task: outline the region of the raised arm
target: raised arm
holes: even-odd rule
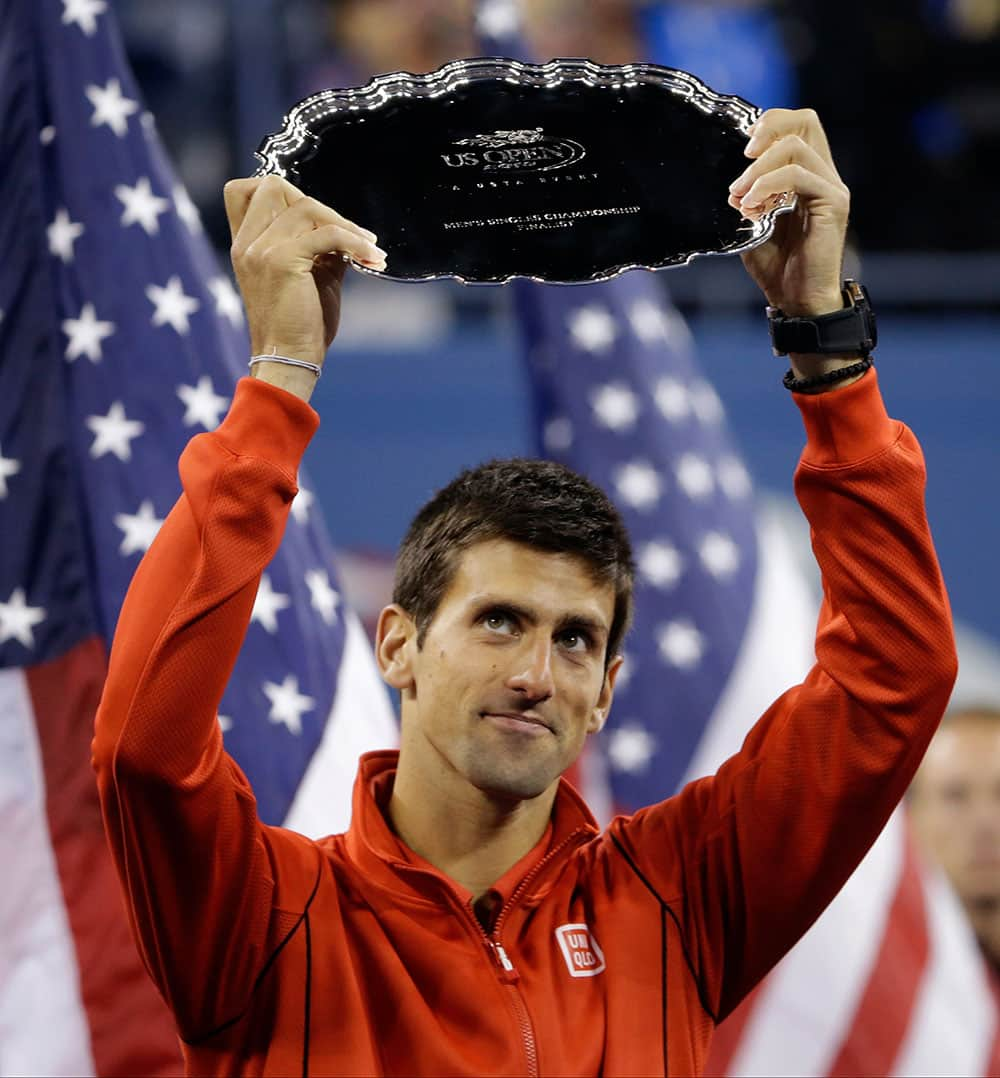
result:
[[[376,234],[353,223],[276,176],[231,181],[225,188],[226,207],[233,240],[231,258],[247,310],[253,355],[284,356],[321,367],[339,325],[341,287],[347,254],[376,269],[385,268],[385,252],[375,245]],[[255,365],[253,375],[309,401],[317,379],[309,370],[278,363],[262,362]]]
[[[803,684],[790,689],[757,721],[740,750],[714,776],[692,783],[676,797],[615,824],[618,839],[678,919],[704,1002],[717,1020],[723,1018],[807,929],[847,879],[881,830],[911,778],[948,701],[957,668],[949,607],[925,515],[923,454],[911,431],[886,415],[874,370],[794,396],[804,418],[808,441],[794,478],[798,499],[810,523],[813,549],[822,573],[824,598],[816,640],[817,663]],[[782,220],[774,241],[744,258],[771,304],[794,316],[813,317],[841,309],[840,274],[848,200],[813,112],[770,112],[761,119],[747,151],[755,160],[734,186],[732,203],[751,212],[777,191],[796,191],[799,209]],[[791,355],[793,373],[809,379],[857,363],[858,355]]]
[[[274,842],[297,843],[298,839],[260,826],[249,783],[224,750],[216,712],[246,633],[262,571],[277,551],[294,495],[299,461],[319,421],[305,401],[317,376],[303,368],[259,364],[260,380],[242,379],[229,413],[216,431],[193,438],[179,460],[183,492],[137,570],[124,603],[112,647],[109,672],[97,718],[93,755],[107,832],[143,961],[174,1011],[183,1037],[202,1037],[240,1013],[284,923],[272,910]],[[341,249],[361,258],[370,257],[370,244],[362,232],[277,179],[236,181],[225,192],[234,232],[234,256],[257,346],[319,364],[335,331],[344,262],[338,254],[312,261],[318,253]]]

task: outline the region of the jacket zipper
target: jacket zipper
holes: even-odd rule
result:
[[[588,829],[580,827],[576,829],[546,855],[520,882],[498,915],[491,935],[486,932],[471,910],[459,903],[457,905],[463,916],[473,927],[478,937],[482,939],[494,963],[499,970],[501,983],[509,990],[520,1028],[527,1065],[527,1074],[532,1078],[538,1078],[539,1072],[536,1040],[529,1012],[523,996],[517,985],[519,974],[499,938],[499,931],[506,916],[517,900],[546,865]],[[400,868],[423,874],[423,870],[401,863]]]
[[[475,922],[478,932],[485,941],[494,961],[500,972],[500,981],[508,991],[517,1018],[526,1059],[526,1074],[533,1078],[538,1078],[539,1071],[536,1039],[527,1006],[517,984],[520,976],[502,944],[495,937],[487,935],[478,921],[472,918]]]
[[[500,928],[506,915],[540,871],[584,830],[578,828],[546,855],[520,882],[500,912],[494,925],[492,935],[488,935],[475,917],[471,918],[490,949],[494,959],[501,971],[501,981],[510,991],[510,995],[520,1026],[527,1063],[527,1074],[533,1078],[539,1076],[537,1046],[529,1011],[523,996],[517,985],[519,976],[499,937]]]

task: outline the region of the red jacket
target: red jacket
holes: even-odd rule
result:
[[[825,588],[814,670],[768,710],[719,773],[600,832],[571,786],[561,783],[549,835],[497,886],[503,905],[487,935],[456,885],[404,849],[381,812],[391,790],[394,754],[371,754],[360,764],[350,831],[317,842],[258,821],[252,791],[223,746],[215,715],[249,620],[260,575],[279,543],[295,487],[296,467],[319,418],[299,399],[258,381],[241,381],[228,417],[215,433],[195,436],[180,460],[184,492],[136,573],[119,621],[93,749],[104,815],[142,958],[176,1016],[191,1074],[343,1075],[699,1074],[713,1029],[809,926],[859,862],[904,791],[947,702],[956,667],[948,607],[923,512],[923,458],[911,432],[886,416],[873,371],[852,387],[798,399],[809,439],[796,475],[796,491],[810,523]]]

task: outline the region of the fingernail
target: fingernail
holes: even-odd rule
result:
[[[760,149],[760,142],[756,136],[753,136],[748,142],[744,150],[744,154],[749,157],[754,156]]]
[[[373,244],[377,243],[378,239],[377,234],[367,229],[361,228],[360,230],[364,236],[366,236]]]
[[[387,252],[383,250],[372,242],[371,249],[377,257],[371,261],[384,261],[387,257]]]
[[[729,190],[732,192],[736,192],[737,190],[745,185],[746,177],[746,172],[744,172],[735,180],[729,185]]]

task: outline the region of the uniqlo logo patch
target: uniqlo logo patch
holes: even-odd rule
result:
[[[562,925],[556,929],[555,934],[570,974],[574,977],[590,977],[602,973],[605,968],[605,960],[602,950],[585,923]]]

